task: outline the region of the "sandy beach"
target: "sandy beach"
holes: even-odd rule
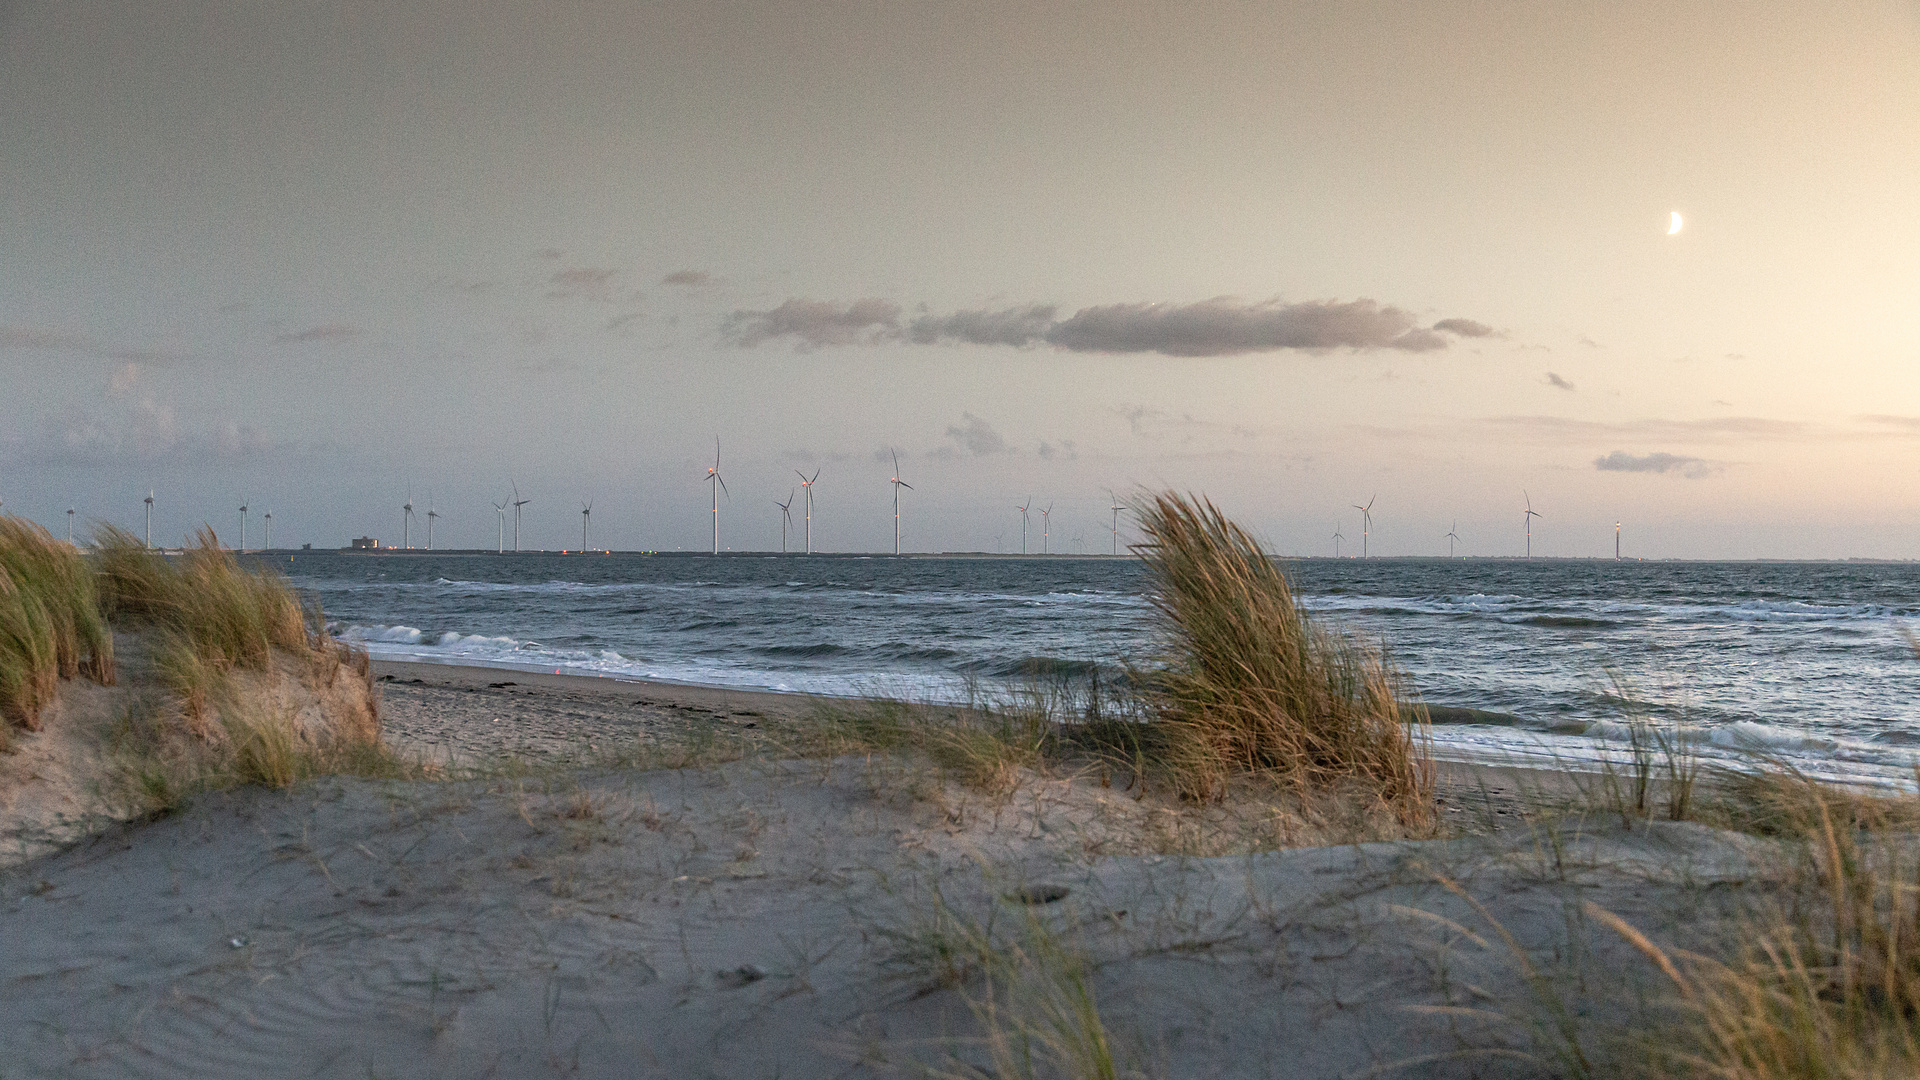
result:
[[[1380,843],[1208,856],[1179,828],[1155,824],[1173,810],[1090,777],[1032,777],[1007,794],[968,789],[913,763],[881,757],[782,761],[758,756],[692,769],[559,768],[603,743],[665,738],[706,727],[740,731],[804,717],[814,703],[785,695],[422,665],[380,665],[387,737],[399,747],[450,761],[518,758],[520,770],[456,782],[325,779],[283,791],[244,789],[199,798],[181,814],[122,826],[0,873],[0,1026],[12,1076],[892,1076],[988,1069],[1008,1021],[986,1004],[981,943],[1032,958],[1065,941],[1082,960],[1067,983],[1092,995],[1125,1076],[1341,1077],[1394,1067],[1409,1076],[1543,1076],[1536,1003],[1509,954],[1473,945],[1441,919],[1488,934],[1487,921],[1445,883],[1454,881],[1530,949],[1579,956],[1582,974],[1637,979],[1646,965],[1616,938],[1571,929],[1567,913],[1592,900],[1658,935],[1692,935],[1713,922],[1728,883],[1754,875],[1757,844],[1695,825],[1588,822],[1552,835],[1524,826],[1420,843]],[[1510,771],[1449,769],[1453,811],[1501,817],[1530,777]],[[1035,961],[1030,992],[1058,996],[1063,977]]]

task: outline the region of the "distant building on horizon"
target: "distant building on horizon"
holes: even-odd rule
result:
[[[380,543],[377,539],[368,537],[355,538],[351,542],[351,548],[354,550],[375,550],[379,549]]]

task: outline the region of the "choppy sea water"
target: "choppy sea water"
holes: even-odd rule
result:
[[[1684,725],[1705,757],[1737,756],[1755,748],[1781,754],[1822,775],[1910,784],[1920,745],[1920,666],[1899,630],[1920,613],[1920,565],[1875,563],[1653,563],[1545,560],[1320,560],[1287,564],[1303,599],[1318,615],[1382,642],[1429,703],[1496,711],[1515,718],[1509,725],[1438,724],[1436,747],[1445,756],[1589,760],[1620,733],[1617,678],[1659,719]],[[957,699],[1033,671],[1140,659],[1155,648],[1140,564],[1127,560],[509,555],[354,555],[300,552],[278,566],[322,601],[331,619],[378,657],[836,694],[882,693],[918,699]]]

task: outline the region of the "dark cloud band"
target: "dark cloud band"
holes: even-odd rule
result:
[[[1594,460],[1594,467],[1599,471],[1668,474],[1673,473],[1689,479],[1700,479],[1718,471],[1719,465],[1701,458],[1658,452],[1642,455],[1632,455],[1622,451],[1615,451]]]
[[[1450,335],[1477,337],[1493,333],[1486,325],[1466,319],[1448,319],[1423,327],[1407,311],[1370,300],[1249,303],[1223,298],[1188,304],[1136,303],[1088,307],[1060,320],[1056,306],[1037,304],[1010,308],[965,310],[943,315],[922,315],[902,324],[899,304],[875,298],[846,302],[793,299],[767,311],[735,311],[723,327],[726,338],[746,348],[779,338],[793,338],[801,348],[891,342],[922,344],[956,343],[1016,347],[1048,346],[1070,352],[1118,354],[1153,353],[1178,357],[1212,357],[1287,350],[1380,349],[1421,352],[1448,348]]]

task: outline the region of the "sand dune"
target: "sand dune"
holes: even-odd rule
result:
[[[1141,802],[1091,779],[1034,778],[1003,798],[959,787],[907,762],[841,758],[634,772],[547,770],[454,783],[329,779],[283,792],[249,789],[208,796],[167,820],[123,826],[4,872],[0,895],[0,1034],[13,1076],[463,1076],[860,1077],[990,1065],[988,1035],[1014,1021],[982,1022],[988,988],[1031,1022],[1062,977],[1041,946],[1053,942],[1079,965],[1124,1076],[1339,1077],[1404,1063],[1408,1076],[1544,1075],[1552,1064],[1552,1029],[1527,1022],[1540,1003],[1485,920],[1440,880],[1457,881],[1530,950],[1580,956],[1584,976],[1644,977],[1646,963],[1612,936],[1583,928],[1579,905],[1594,901],[1658,935],[1683,938],[1713,923],[1727,889],[1766,865],[1764,846],[1694,825],[1507,830],[1453,840],[1304,849],[1214,859],[1153,852]],[[747,724],[783,705],[716,693],[557,683],[497,672],[438,673],[434,687],[399,669],[386,702],[393,737],[479,754],[503,740],[494,717],[506,705],[575,713],[619,736],[610,701],[650,701],[625,716],[640,729],[700,707],[705,723]],[[1002,981],[978,969],[981,935],[1034,961]],[[1487,940],[1485,949],[1421,911],[1453,920]],[[1503,1012],[1507,1023],[1446,1008]]]

